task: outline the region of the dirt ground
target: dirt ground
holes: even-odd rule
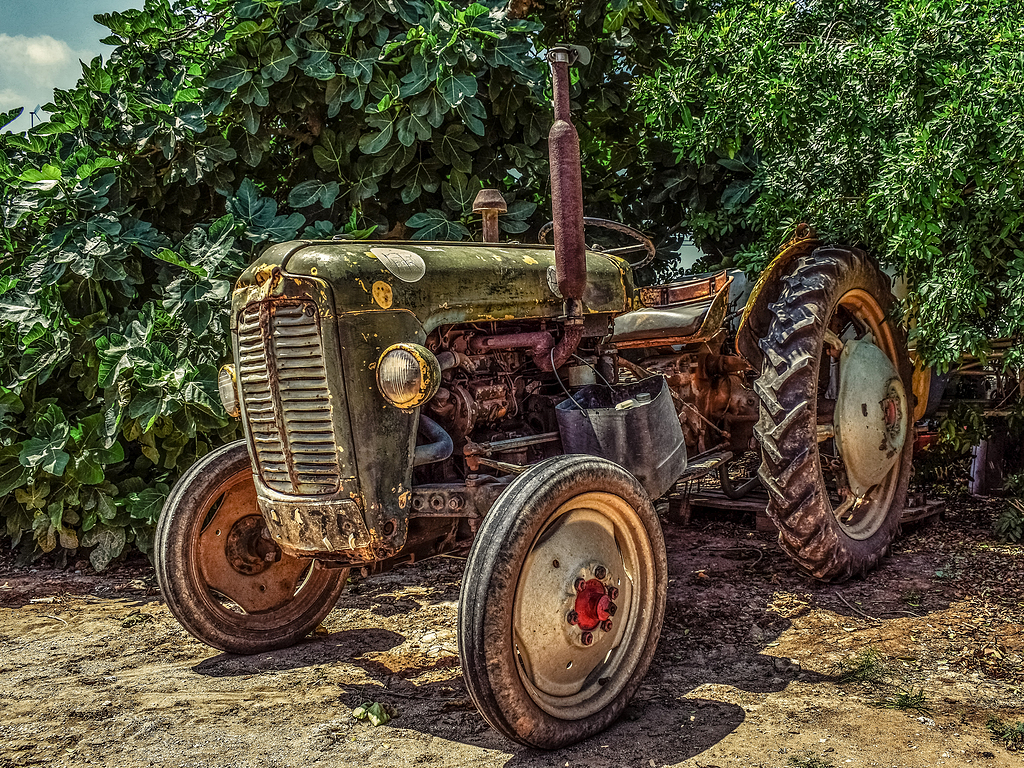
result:
[[[141,560],[102,576],[82,571],[0,565],[0,767],[13,766],[357,766],[665,766],[803,768],[958,766],[1022,766],[1024,753],[1009,751],[986,726],[995,719],[1012,726],[1024,718],[1024,547],[996,544],[990,534],[994,504],[952,504],[944,518],[904,533],[881,568],[865,579],[836,587],[799,577],[768,534],[754,532],[752,518],[725,521],[697,514],[687,527],[665,525],[671,571],[666,625],[652,669],[623,719],[602,735],[566,750],[546,753],[520,747],[495,734],[475,711],[461,681],[454,630],[462,561],[442,557],[352,585],[318,632],[295,648],[246,658],[217,653],[188,636],[162,605],[151,568]],[[391,722],[378,728],[352,718],[352,709],[363,702],[381,702],[397,713]]]

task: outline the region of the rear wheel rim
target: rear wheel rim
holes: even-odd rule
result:
[[[827,492],[826,500],[837,523],[846,536],[856,540],[867,540],[884,526],[900,481],[901,462],[897,459],[882,480],[865,495],[866,501],[859,506],[849,507],[849,497],[842,497],[836,489],[846,482],[837,441],[832,437],[819,441],[819,464]],[[870,341],[881,350],[897,370],[900,353],[892,326],[879,302],[870,292],[859,288],[847,292],[840,297],[826,324],[826,329],[842,341],[862,340],[870,336]],[[823,384],[829,380],[829,368],[833,359],[826,351],[832,344],[824,338],[819,375],[819,398]],[[910,417],[906,412],[901,415],[904,420]],[[830,428],[834,436],[835,424]],[[835,465],[838,457],[841,466]],[[823,428],[819,419],[819,431]]]

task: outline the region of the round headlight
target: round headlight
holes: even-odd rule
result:
[[[231,418],[236,418],[240,415],[240,411],[236,380],[235,368],[232,364],[228,364],[221,367],[218,374],[218,388],[221,401],[226,411]]]
[[[376,376],[379,389],[387,401],[399,408],[410,409],[418,406],[430,399],[437,391],[440,384],[441,370],[437,358],[427,349],[421,345],[404,343],[393,345],[387,348],[378,361]]]

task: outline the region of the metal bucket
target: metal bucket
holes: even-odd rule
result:
[[[634,475],[654,500],[664,494],[686,468],[687,458],[683,434],[665,379],[657,375],[635,383],[615,385],[596,384],[583,387],[555,408],[564,452],[599,456],[615,462]]]

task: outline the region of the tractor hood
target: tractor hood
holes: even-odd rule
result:
[[[427,333],[438,326],[455,323],[562,317],[565,305],[557,292],[554,248],[534,245],[376,241],[302,241],[275,245],[265,251],[239,278],[238,290],[257,293],[275,268],[288,275],[313,277],[329,286],[337,313],[376,311],[408,311],[415,315]],[[583,297],[585,312],[618,314],[633,309],[635,292],[630,269],[622,259],[590,250],[586,253],[587,281]]]

